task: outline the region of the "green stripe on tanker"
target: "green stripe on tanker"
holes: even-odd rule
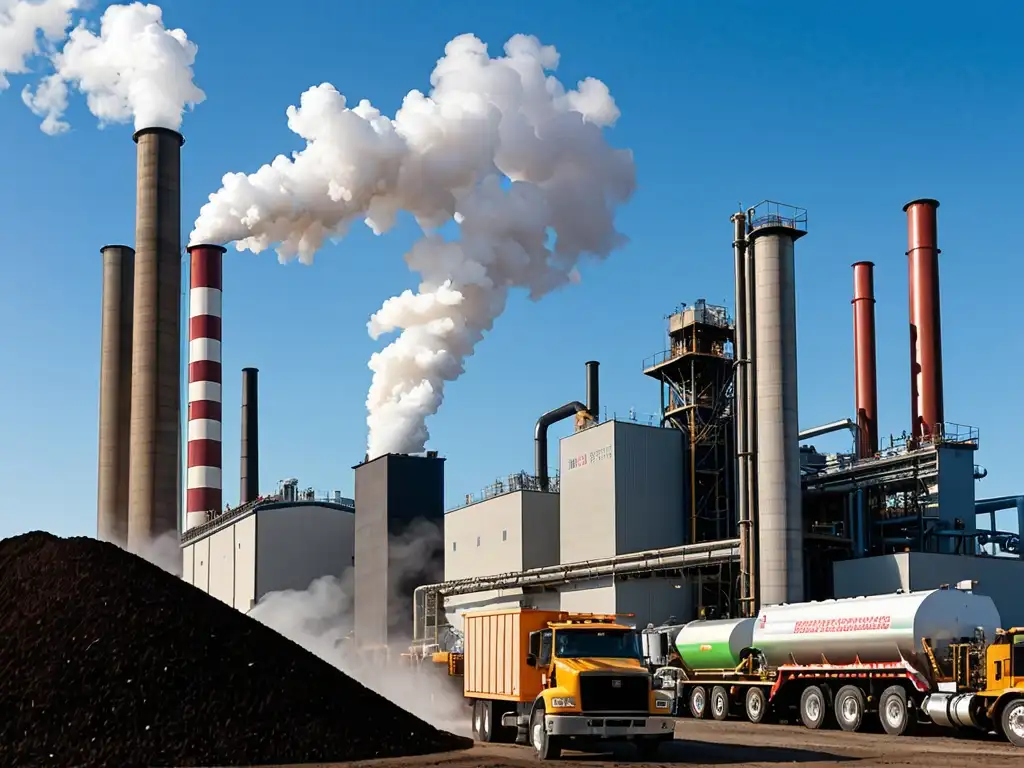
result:
[[[732,669],[739,665],[741,651],[751,646],[755,618],[716,620],[709,621],[701,620],[690,622],[681,629],[675,643],[682,661],[690,670],[715,669]]]

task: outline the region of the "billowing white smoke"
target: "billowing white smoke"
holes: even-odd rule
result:
[[[27,87],[22,92],[23,101],[37,115],[43,118],[42,130],[50,135],[68,131],[69,125],[63,118],[72,88],[86,95],[89,109],[103,125],[133,121],[136,129],[159,127],[179,130],[185,110],[205,100],[205,94],[194,83],[193,66],[198,48],[181,29],[166,30],[159,5],[136,3],[109,6],[102,15],[98,33],[93,32],[83,20],[72,32],[62,50],[51,57],[54,71],[34,89]]]
[[[632,152],[610,148],[601,129],[614,123],[620,113],[605,84],[589,77],[569,91],[548,72],[557,68],[559,53],[530,36],[516,35],[505,44],[505,57],[490,59],[485,44],[469,33],[450,41],[432,74],[430,96],[411,90],[392,121],[365,100],[352,109],[330,83],[309,89],[287,113],[289,128],[306,141],[306,148],[290,157],[280,156],[251,175],[231,173],[201,211],[191,238],[192,243],[236,241],[238,249],[260,252],[274,246],[282,263],[296,257],[308,264],[327,238],[341,238],[353,222],[362,220],[378,235],[392,228],[400,209],[412,213],[425,233],[406,256],[408,266],[422,277],[419,288],[386,301],[367,326],[372,338],[399,331],[399,337],[368,362],[374,375],[367,401],[370,459],[386,453],[418,453],[426,447],[426,418],[440,409],[445,384],[463,374],[465,360],[505,308],[511,288],[525,288],[533,300],[579,278],[576,265],[585,252],[603,258],[626,241],[614,227],[614,209],[630,197],[636,184]],[[459,239],[447,242],[436,230],[453,219],[458,225]]]
[[[27,73],[29,60],[64,40],[72,21],[72,12],[81,6],[82,0],[0,0],[0,91],[6,90],[10,85],[7,75]]]
[[[248,614],[321,658],[373,690],[435,727],[462,735],[469,735],[469,719],[459,680],[448,678],[444,669],[434,669],[431,661],[418,668],[400,664],[397,659],[372,658],[358,654],[351,641],[354,582],[352,569],[348,569],[341,578],[326,576],[316,580],[305,591],[289,590],[266,594]],[[400,582],[407,576],[421,576],[425,560],[438,539],[443,543],[443,536],[436,527],[421,521],[400,537],[392,538],[389,550],[390,578]],[[412,605],[400,605],[395,601],[405,623],[412,627]],[[403,640],[392,637],[396,650],[402,650]],[[408,647],[410,637],[406,637],[403,644]]]

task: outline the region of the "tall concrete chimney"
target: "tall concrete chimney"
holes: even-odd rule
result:
[[[137,195],[130,444],[128,548],[136,553],[160,535],[179,531],[179,482],[181,359],[180,297],[181,291],[180,153],[184,138],[177,132],[162,128],[146,128],[133,135],[137,146]]]
[[[758,510],[757,531],[758,586],[761,605],[799,602],[804,599],[802,502],[801,493],[797,377],[796,309],[794,243],[807,232],[799,227],[807,215],[797,208],[793,214],[778,212],[789,207],[774,203],[763,203],[768,213],[757,216],[757,206],[748,213],[750,222],[749,245],[753,250],[754,284],[746,287],[756,293],[755,335],[757,475]]]
[[[121,245],[108,245],[101,249],[103,265],[100,378],[99,423],[97,538],[123,547],[127,545],[128,532],[129,434],[131,406],[132,338],[134,275],[134,249]]]
[[[223,255],[226,249],[217,245],[193,245],[188,248],[190,260],[188,406],[188,427],[185,529],[189,529],[206,521],[209,513],[219,511],[222,505],[222,317]]]
[[[240,505],[253,501],[259,496],[259,438],[258,415],[258,369],[250,367],[242,370],[241,438],[240,467]]]

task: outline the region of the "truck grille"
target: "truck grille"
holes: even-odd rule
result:
[[[649,683],[646,675],[617,675],[586,673],[580,675],[580,706],[583,712],[647,712],[649,708]]]

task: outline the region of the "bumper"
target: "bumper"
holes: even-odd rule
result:
[[[668,717],[636,716],[620,715],[622,716],[550,715],[545,716],[545,725],[547,733],[552,736],[575,737],[592,737],[598,739],[608,739],[653,736],[671,736],[674,732],[675,720]]]

